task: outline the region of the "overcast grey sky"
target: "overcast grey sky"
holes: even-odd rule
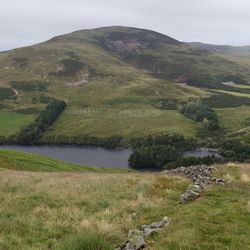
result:
[[[183,41],[200,41],[208,43],[221,44],[244,45],[250,45],[250,34],[249,30],[250,18],[250,0],[128,0],[124,1],[114,0],[0,0],[0,50],[5,50],[32,44],[46,40],[54,36],[81,29],[115,25],[131,26],[155,30]]]

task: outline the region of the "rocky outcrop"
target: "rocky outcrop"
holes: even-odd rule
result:
[[[146,48],[143,43],[139,42],[137,38],[132,39],[126,38],[128,39],[120,40],[112,40],[114,41],[107,39],[106,42],[106,46],[110,49],[114,51],[117,51],[118,53],[131,52],[139,50]]]
[[[183,176],[192,180],[193,184],[194,185],[190,185],[186,190],[185,193],[181,195],[180,199],[180,203],[186,203],[194,200],[198,198],[200,195],[204,187],[211,184],[225,184],[225,181],[222,179],[214,177],[213,174],[215,170],[215,168],[210,166],[202,165],[199,165],[195,166],[185,167],[181,167],[171,170],[166,170],[161,173],[164,174],[172,174],[179,175]]]
[[[146,243],[145,238],[146,238],[156,233],[160,232],[165,228],[169,226],[170,222],[169,218],[168,217],[164,217],[161,221],[153,222],[152,224],[148,225],[143,225],[138,229],[134,230],[130,230],[128,234],[128,241],[125,242],[116,248],[115,250],[139,250],[146,249]]]

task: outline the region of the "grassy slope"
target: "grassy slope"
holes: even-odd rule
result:
[[[235,131],[243,129],[249,126],[250,124],[250,110],[248,106],[244,106],[240,107],[223,109],[217,109],[216,111],[219,121],[219,122],[223,128],[225,128],[229,131]]]
[[[238,139],[245,143],[249,145],[250,143],[250,128],[249,126],[245,128],[237,131],[234,131],[234,132],[230,134],[230,137]]]
[[[198,124],[186,118],[177,111],[166,111],[154,109],[84,109],[80,110],[76,109],[67,110],[51,128],[46,135],[60,134],[70,136],[76,136],[81,133],[94,135],[101,138],[104,137],[108,137],[114,135],[121,135],[127,138],[135,137],[144,134],[149,134],[156,131],[161,132],[163,131],[173,133],[180,133],[186,136],[193,136],[198,128]]]
[[[233,91],[217,90],[213,90],[220,93],[223,93],[235,96],[242,97],[246,97],[250,98],[250,94],[244,93],[240,93],[236,91],[235,92]]]
[[[229,85],[236,88],[249,89],[250,87],[250,85],[244,85],[238,84],[232,83],[234,84]]]
[[[140,225],[150,223],[167,215],[172,219],[172,224],[167,231],[153,238],[148,239],[149,249],[231,249],[248,250],[250,244],[248,234],[250,227],[250,165],[237,165],[218,166],[217,175],[226,179],[230,182],[224,186],[209,187],[196,202],[185,205],[178,204],[179,197],[189,183],[186,179],[180,177],[164,176],[157,174],[127,173],[54,173],[41,173],[10,170],[0,170],[0,198],[1,202],[0,207],[1,214],[0,219],[0,249],[67,249],[69,239],[72,246],[79,246],[81,241],[85,242],[91,237],[100,244],[100,235],[111,247],[106,249],[113,249],[116,244],[125,240],[128,230],[136,228]],[[81,250],[87,247],[82,243]]]
[[[15,112],[5,111],[1,111],[0,109],[0,136],[8,136],[14,134],[18,132],[20,128],[30,123],[34,120],[35,116],[33,115],[20,114]]]

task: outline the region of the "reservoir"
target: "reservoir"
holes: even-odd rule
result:
[[[13,150],[25,152],[33,153],[49,157],[71,163],[73,163],[85,166],[90,166],[102,168],[117,168],[126,169],[130,168],[128,162],[129,157],[132,152],[130,149],[108,149],[97,147],[90,147],[68,146],[40,146],[27,146],[11,145],[6,146],[0,146],[0,149]],[[183,156],[188,157],[201,157],[214,156],[218,158],[222,158],[220,154],[215,150],[202,148],[191,151],[188,151],[183,154]],[[141,167],[140,171],[160,171],[160,169],[154,168],[150,168],[142,169]]]
[[[128,163],[128,159],[132,151],[129,149],[108,149],[96,147],[88,147],[66,146],[27,146],[11,145],[9,146],[0,146],[0,149],[13,150],[32,153],[38,154],[67,162],[74,163],[86,166],[90,166],[108,168],[122,168],[124,169],[129,168]]]

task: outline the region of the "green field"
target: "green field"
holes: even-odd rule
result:
[[[223,109],[216,109],[217,117],[218,115],[219,122],[223,128],[225,128],[230,131],[235,131],[240,130],[246,127],[250,126],[250,108],[247,106],[243,106],[239,107]]]
[[[228,86],[229,86],[237,88],[248,89],[250,88],[250,85],[245,85],[233,83],[229,85]],[[226,85],[227,86],[227,84],[223,84]]]
[[[235,91],[236,92],[232,91],[218,90],[213,90],[220,93],[230,94],[228,95],[230,95],[242,97],[246,97],[250,98],[250,94],[237,92]]]
[[[14,135],[19,132],[22,127],[30,123],[34,120],[35,116],[34,115],[30,115],[22,114],[14,112],[8,111],[1,111],[0,109],[0,136],[7,136]]]
[[[104,138],[114,135],[120,135],[126,138],[129,138],[139,136],[143,134],[149,134],[157,131],[159,132],[180,133],[190,137],[195,135],[195,133],[199,125],[191,120],[186,118],[177,111],[150,109],[126,109],[122,110],[116,109],[91,109],[72,109],[65,111],[59,119],[45,135],[57,135],[59,134],[69,136],[76,136],[80,134],[86,134],[93,135],[97,137]]]
[[[13,153],[6,151],[0,151],[0,159],[2,168],[0,172],[0,212],[0,249],[12,250],[65,249],[88,249],[92,243],[91,250],[102,249],[114,249],[116,245],[124,241],[129,230],[138,228],[141,224],[149,224],[160,219],[164,216],[168,216],[171,220],[171,225],[167,230],[147,240],[149,249],[188,249],[192,250],[229,249],[248,250],[250,245],[249,231],[250,225],[250,165],[233,164],[218,166],[216,175],[222,177],[228,181],[226,185],[209,187],[205,189],[199,199],[186,205],[179,204],[179,198],[190,182],[184,178],[180,177],[146,173],[96,173],[90,171],[82,173],[77,168],[42,157],[20,153]],[[42,171],[47,170],[51,171],[52,169],[61,171],[51,173]],[[13,169],[24,169],[36,171],[18,171]],[[20,167],[13,168],[13,161]],[[51,169],[45,168],[48,163]],[[36,172],[41,168],[41,172]],[[28,167],[24,168],[25,163]]]

